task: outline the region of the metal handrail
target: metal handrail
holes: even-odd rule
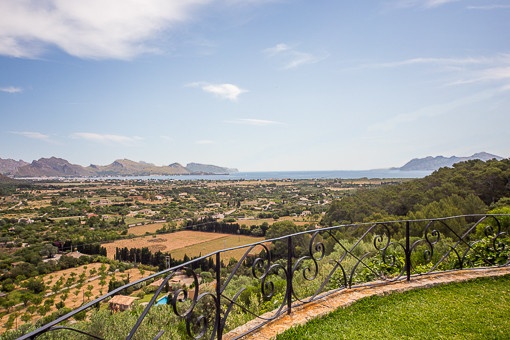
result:
[[[35,339],[42,334],[63,329],[74,331],[99,339],[97,335],[85,333],[64,324],[68,319],[105,301],[127,288],[161,277],[164,279],[126,337],[131,340],[168,282],[178,271],[189,270],[193,278],[194,294],[188,298],[190,288],[176,289],[169,297],[174,313],[185,321],[188,334],[196,338],[222,339],[228,317],[235,308],[267,322],[292,311],[293,305],[309,303],[339,290],[355,287],[360,275],[380,281],[411,280],[414,275],[425,275],[439,271],[462,269],[475,266],[509,266],[510,258],[499,264],[486,257],[477,244],[484,238],[490,240],[491,251],[500,254],[508,254],[510,246],[506,246],[510,215],[504,214],[486,215],[463,215],[431,219],[403,220],[350,224],[314,229],[240,246],[223,249],[201,256],[183,264],[172,267],[120,287],[20,337],[19,339]],[[233,278],[245,267],[250,258],[251,278],[260,283],[259,292],[265,301],[274,301],[276,308],[269,317],[263,317],[252,311],[238,300],[246,288],[240,288],[232,297],[225,293]],[[190,269],[208,258],[214,258],[215,288],[213,292],[202,289],[196,271]],[[222,255],[241,249],[245,252],[229,271],[222,276]],[[307,282],[317,281],[315,292],[305,297],[300,296],[299,288],[293,282],[298,278]],[[197,315],[196,308],[204,299],[210,299],[214,302],[209,315]],[[338,246],[339,256],[332,260],[326,242]],[[275,281],[278,277],[285,282],[280,295],[276,294]],[[188,301],[187,309],[182,313],[178,306],[184,301]],[[484,233],[481,238],[476,239],[480,234],[477,227],[482,225]],[[271,246],[278,242],[284,247],[278,250]],[[299,242],[307,244],[296,253]],[[255,329],[249,329],[240,336],[246,335]],[[154,338],[164,335],[161,330]],[[369,245],[369,250],[360,249]],[[449,244],[443,244],[445,237]],[[350,268],[346,263],[352,261]],[[326,258],[333,262],[324,262]]]

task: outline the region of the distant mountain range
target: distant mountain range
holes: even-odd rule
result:
[[[407,163],[403,166],[397,169],[404,171],[429,170],[436,170],[442,167],[452,167],[454,164],[459,162],[478,159],[479,160],[485,161],[493,159],[501,160],[503,157],[498,156],[484,152],[480,152],[467,157],[460,157],[454,156],[450,157],[438,156],[434,157],[430,156],[423,158],[419,158],[413,159]]]
[[[137,162],[125,159],[117,160],[110,164],[105,166],[91,164],[87,167],[70,163],[66,160],[61,158],[52,157],[35,160],[30,163],[21,160],[17,161],[10,159],[0,159],[0,173],[12,177],[85,177],[108,176],[136,176],[159,175],[179,175],[202,174],[206,175],[219,174],[227,174],[237,172],[239,170],[214,165],[210,165],[195,163],[191,163],[186,166],[176,163],[171,164],[167,166],[157,166],[153,164],[144,162]]]
[[[0,174],[11,174],[15,172],[18,168],[28,164],[30,164],[22,160],[17,161],[12,159],[1,159],[0,157]]]
[[[136,176],[159,175],[186,175],[197,174],[208,175],[237,173],[237,169],[205,164],[194,163],[190,163],[184,166],[178,163],[174,163],[167,166],[157,166],[153,164],[144,162],[137,162],[126,159],[119,159],[108,165],[96,165],[92,164],[86,167],[70,163],[66,160],[61,158],[52,157],[50,158],[42,158],[29,163],[22,160],[4,159],[0,158],[0,175],[5,175],[11,177],[84,177],[111,176]],[[392,168],[404,171],[433,171],[443,167],[450,167],[459,162],[477,159],[484,161],[492,159],[500,160],[504,158],[484,152],[480,152],[467,157],[446,157],[442,156],[419,158],[413,159],[400,168]]]

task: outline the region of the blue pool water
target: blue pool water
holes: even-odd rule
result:
[[[169,297],[165,296],[161,298],[162,299],[157,300],[156,305],[163,305],[167,304],[168,298]]]

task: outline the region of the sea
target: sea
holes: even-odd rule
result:
[[[430,175],[433,171],[403,171],[396,169],[378,169],[374,170],[347,170],[315,171],[278,171],[256,172],[239,172],[221,175],[161,175],[139,176],[126,176],[98,177],[92,178],[98,180],[113,179],[136,180],[180,180],[184,181],[195,180],[222,180],[231,181],[254,180],[288,180],[315,179],[358,179],[362,178],[375,179],[417,178],[422,178]]]

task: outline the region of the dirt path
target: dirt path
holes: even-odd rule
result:
[[[393,292],[401,292],[417,288],[429,287],[446,283],[464,281],[480,277],[492,277],[510,274],[510,267],[505,267],[501,268],[495,268],[457,271],[453,272],[440,273],[424,276],[412,277],[410,282],[404,281],[374,285],[342,290],[327,297],[305,305],[293,307],[291,316],[286,314],[275,320],[265,325],[258,330],[244,337],[243,340],[248,340],[273,339],[278,334],[294,326],[303,324],[312,319],[329,313],[341,307],[345,307],[353,303],[362,298],[377,295],[384,295]],[[249,329],[254,328],[261,323],[257,318],[241,326],[224,335],[223,339],[233,339]],[[271,312],[263,316],[271,316]]]

